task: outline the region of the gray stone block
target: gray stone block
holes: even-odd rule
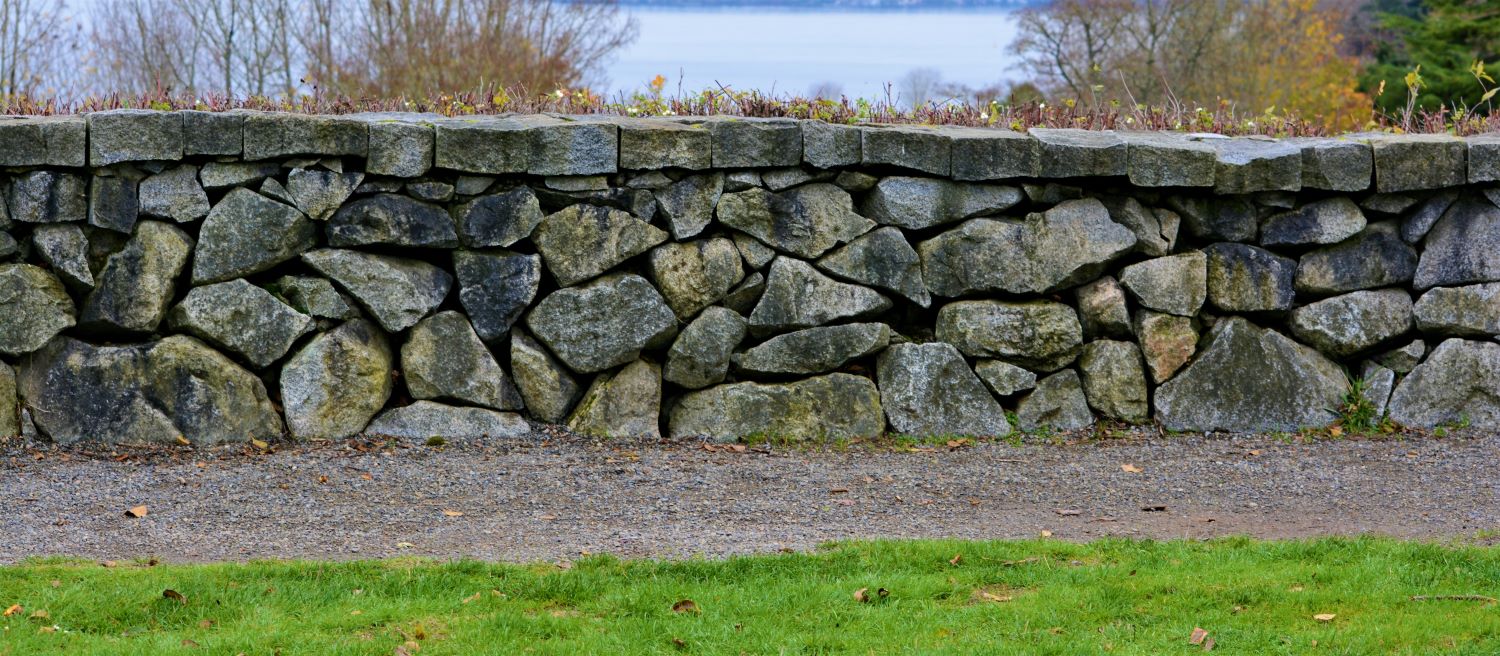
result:
[[[952,140],[946,133],[930,127],[899,125],[868,125],[861,127],[861,162],[867,166],[894,166],[942,176],[950,175],[952,156]]]
[[[368,153],[369,133],[365,121],[355,117],[280,113],[245,113],[244,118],[244,158],[251,161],[299,155],[367,157]]]
[[[1486,134],[1469,137],[1465,140],[1467,144],[1468,183],[1475,183],[1500,181],[1500,134]]]
[[[1127,144],[1127,170],[1131,184],[1143,187],[1209,187],[1214,185],[1217,162],[1217,154],[1213,146],[1177,134],[1148,132],[1126,132],[1121,134]]]
[[[1038,142],[1039,152],[1039,176],[1043,178],[1094,177],[1121,176],[1127,175],[1128,154],[1125,140],[1112,131],[1035,128],[1028,132]]]
[[[0,117],[0,166],[55,166],[82,167],[86,165],[87,122],[84,116],[15,117]]]
[[[1214,192],[1220,194],[1242,194],[1263,191],[1299,191],[1302,186],[1302,149],[1293,143],[1246,138],[1208,140],[1216,152]]]
[[[713,168],[753,168],[795,166],[801,164],[803,148],[801,126],[796,120],[787,119],[726,117],[711,117],[701,122],[712,136],[713,147],[712,164]]]
[[[180,111],[183,123],[183,151],[185,155],[217,155],[238,156],[243,153],[244,141],[244,115],[239,113],[196,111]]]
[[[672,168],[695,170],[707,169],[712,165],[713,143],[712,134],[701,124],[689,124],[663,119],[647,119],[615,118],[611,121],[619,127],[619,168],[625,170],[650,170]]]
[[[619,142],[616,126],[596,121],[565,121],[548,115],[513,117],[473,117],[443,120],[436,123],[435,167],[484,174],[527,173],[538,175],[591,175],[613,173],[617,170]]]
[[[1373,170],[1373,153],[1368,143],[1343,138],[1327,139],[1297,140],[1301,148],[1302,158],[1302,184],[1304,188],[1337,191],[1363,191],[1371,186]]]
[[[1376,190],[1383,193],[1445,188],[1464,184],[1467,179],[1466,157],[1467,145],[1463,140],[1447,135],[1404,135],[1371,138],[1374,159]]]
[[[968,181],[994,180],[1021,177],[1036,177],[1040,170],[1039,143],[1024,133],[998,129],[985,128],[949,127],[941,129],[951,140],[951,175],[955,180]]]
[[[184,156],[184,121],[181,113],[134,109],[121,109],[87,114],[88,136],[89,166],[99,167],[128,161],[179,160]]]
[[[807,164],[820,168],[832,168],[859,164],[861,160],[861,131],[858,127],[847,125],[826,123],[818,120],[802,121],[803,159]]]

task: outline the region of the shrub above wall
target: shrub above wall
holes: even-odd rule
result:
[[[328,116],[123,110],[73,117],[0,118],[5,214],[0,219],[0,435],[35,432],[55,441],[214,442],[379,434],[419,438],[523,435],[529,418],[593,435],[834,438],[896,433],[1002,435],[1014,429],[1072,430],[1100,420],[1159,423],[1171,430],[1277,431],[1331,425],[1352,392],[1399,425],[1500,424],[1500,137],[1382,136],[1279,140],[1174,134],[830,124],[779,119],[522,116],[460,118],[407,114]]]

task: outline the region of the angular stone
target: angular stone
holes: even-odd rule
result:
[[[1047,430],[1066,431],[1079,430],[1091,426],[1094,422],[1094,417],[1089,407],[1077,373],[1071,369],[1065,369],[1038,381],[1033,391],[1019,401],[1017,408],[1017,426],[1024,431]]]
[[[1137,243],[1134,234],[1126,227],[1111,221],[1103,204],[1094,198],[1064,202],[1042,213],[1031,214],[1024,221],[972,219],[954,229],[919,244],[917,248],[923,262],[923,277],[931,292],[939,296],[954,297],[979,292],[1048,293],[1073,286],[1096,277],[1108,263],[1130,251]]]
[[[868,379],[841,372],[789,383],[767,384],[748,382],[722,385],[683,395],[669,411],[669,426],[671,438],[703,437],[723,441],[731,441],[750,437],[827,440],[876,437],[884,433],[885,419],[876,385]]]
[[[1418,203],[1420,199],[1407,194],[1373,194],[1360,201],[1360,207],[1368,212],[1373,212],[1393,215],[1400,214]]]
[[[855,323],[806,329],[777,336],[732,357],[736,370],[757,374],[818,374],[836,370],[854,359],[867,356],[885,349],[891,338],[891,330],[883,323]]]
[[[614,173],[617,169],[620,144],[618,127],[601,121],[576,121],[541,115],[517,115],[501,117],[464,117],[436,121],[435,163],[437,167],[482,174],[529,173],[535,175],[590,175]]]
[[[1437,286],[1450,286],[1470,283],[1500,281],[1500,207],[1476,198],[1466,197],[1455,203],[1427,235],[1424,249],[1418,261],[1413,283],[1415,288],[1422,290]]]
[[[529,435],[532,429],[521,415],[471,407],[456,407],[428,401],[418,401],[409,405],[384,411],[371,422],[364,432],[368,435],[386,436],[410,440],[427,440],[433,438],[472,440],[487,438],[519,438]]]
[[[1159,384],[1171,378],[1195,354],[1199,336],[1191,318],[1154,312],[1149,310],[1142,310],[1136,313],[1134,325],[1136,336],[1153,383]]]
[[[1079,317],[1084,335],[1089,338],[1108,337],[1122,337],[1127,338],[1133,333],[1124,290],[1113,277],[1106,276],[1075,290],[1075,298]]]
[[[1224,312],[1257,312],[1290,310],[1295,301],[1294,280],[1298,266],[1296,261],[1276,255],[1264,249],[1244,244],[1223,242],[1214,244],[1204,249],[1207,256],[1207,300]]]
[[[627,170],[639,170],[673,168],[700,170],[709,168],[712,164],[712,137],[702,125],[687,125],[660,119],[613,119],[619,124],[619,168]]]
[[[286,189],[297,208],[314,220],[319,221],[328,219],[344,202],[363,181],[365,174],[356,172],[338,173],[331,171],[299,168],[288,172]]]
[[[366,121],[355,117],[267,112],[245,113],[243,128],[244,160],[251,161],[298,155],[349,156],[363,158],[368,155],[369,131]]]
[[[128,234],[132,231],[140,211],[137,182],[131,178],[94,176],[90,184],[88,219],[89,225]]]
[[[299,312],[317,318],[340,320],[357,318],[360,314],[343,295],[339,293],[327,279],[308,276],[283,276],[272,284],[269,290],[287,305]]]
[[[954,435],[1004,436],[1011,428],[1000,406],[952,345],[943,343],[893,345],[877,358],[877,377],[882,406],[893,429],[902,433],[927,436]]]
[[[0,260],[4,260],[20,253],[22,249],[21,245],[16,239],[6,232],[0,231]]]
[[[1436,223],[1447,211],[1459,197],[1459,192],[1455,188],[1438,192],[1420,203],[1416,210],[1402,220],[1401,227],[1401,237],[1407,244],[1416,244],[1421,241]]]
[[[1194,251],[1176,255],[1151,259],[1124,268],[1120,275],[1120,283],[1134,295],[1141,305],[1151,309],[1183,316],[1195,316],[1206,298],[1207,256],[1202,252]]]
[[[687,320],[704,308],[722,299],[744,276],[739,251],[730,239],[720,237],[689,242],[671,242],[658,246],[651,251],[648,260],[651,276],[669,305],[680,319]]]
[[[890,165],[940,176],[950,176],[952,157],[952,139],[947,135],[931,127],[910,125],[872,125],[861,127],[861,151],[862,163],[866,166]]]
[[[1033,128],[1027,132],[1038,142],[1040,150],[1040,178],[1092,177],[1125,176],[1128,172],[1127,146],[1123,138],[1112,131],[1103,131],[1068,128],[1057,129]]]
[[[1466,138],[1468,148],[1467,157],[1469,183],[1491,182],[1500,181],[1500,136],[1493,134],[1482,134],[1471,136]]]
[[[211,210],[200,231],[198,248],[194,256],[192,280],[194,284],[205,284],[233,279],[267,270],[312,248],[316,242],[315,225],[296,209],[242,188],[231,191]]]
[[[762,179],[759,171],[748,170],[729,171],[725,175],[724,192],[738,192],[762,186]]]
[[[181,223],[197,220],[210,213],[209,200],[203,188],[197,181],[198,168],[191,165],[181,165],[145,178],[139,186],[140,213],[150,216],[169,219]]]
[[[21,434],[19,405],[17,399],[16,377],[13,369],[4,362],[0,362],[0,439],[16,437]]]
[[[717,209],[718,220],[725,225],[745,232],[773,248],[804,258],[816,258],[837,245],[848,242],[872,229],[876,223],[854,212],[851,198],[848,193],[833,185],[825,183],[816,183],[775,194],[757,189],[735,193],[726,193],[720,199]]]
[[[1358,233],[1366,227],[1366,219],[1356,204],[1346,197],[1335,197],[1313,202],[1294,211],[1273,215],[1266,220],[1261,229],[1260,243],[1268,246],[1279,245],[1332,244],[1338,243]]]
[[[1336,245],[1316,250],[1303,255],[1297,267],[1295,286],[1297,291],[1312,294],[1328,294],[1410,283],[1417,269],[1418,257],[1416,250],[1401,240],[1393,222],[1384,222],[1371,225],[1354,238]]]
[[[546,345],[572,370],[581,373],[593,373],[624,364],[638,358],[641,350],[650,346],[666,346],[664,342],[674,336],[677,326],[675,315],[655,288],[641,276],[617,273],[605,276],[581,286],[560,289],[543,298],[527,316],[528,325],[537,338]]]
[[[1089,406],[1104,417],[1132,423],[1143,423],[1149,419],[1148,393],[1141,351],[1134,342],[1100,340],[1086,344],[1079,355],[1078,368],[1082,377],[1082,386]]]
[[[567,287],[600,275],[622,262],[667,240],[667,233],[623,211],[594,205],[576,204],[543,218],[531,236],[546,265],[560,286]]]
[[[882,179],[866,197],[861,206],[861,213],[885,225],[892,225],[911,230],[920,230],[957,221],[975,216],[1001,212],[1019,203],[1022,199],[1021,190],[1012,186],[957,183],[942,179],[894,176]]]
[[[169,160],[181,160],[184,154],[184,122],[182,113],[134,109],[118,109],[87,114],[88,131],[89,166],[99,167],[127,161]]]
[[[80,442],[177,444],[182,439],[197,445],[277,439],[282,433],[282,422],[261,381],[224,356],[191,337],[175,335],[162,340],[127,346],[96,346],[69,338],[59,338],[21,361],[18,387],[38,428],[55,443],[65,445]]]
[[[1221,320],[1210,332],[1198,357],[1174,378],[1158,387],[1154,396],[1157,419],[1169,430],[1252,432],[1257,431],[1291,431],[1328,426],[1338,419],[1337,411],[1350,385],[1340,367],[1314,350],[1271,330],[1260,328],[1237,316]]]
[[[582,391],[573,376],[539,343],[521,330],[516,330],[511,333],[510,346],[510,358],[511,370],[527,411],[536,420],[554,424],[563,422]]]
[[[1131,196],[1112,196],[1100,199],[1109,211],[1111,220],[1128,228],[1137,236],[1137,250],[1149,256],[1156,257],[1169,255],[1175,248],[1181,220],[1178,214],[1168,210],[1147,208]]]
[[[507,375],[476,334],[468,319],[461,312],[445,311],[426,318],[415,325],[400,350],[402,374],[408,391],[413,399],[451,401],[499,410],[516,410],[522,408],[522,399]]]
[[[1217,165],[1217,155],[1213,146],[1172,133],[1158,132],[1125,132],[1121,134],[1127,144],[1127,169],[1130,183],[1139,187],[1208,187],[1214,185]]]
[[[61,331],[75,325],[74,305],[62,283],[45,269],[27,264],[0,264],[0,352],[11,355],[26,353],[39,349]]]
[[[87,218],[88,203],[86,199],[87,179],[80,175],[47,170],[37,170],[21,174],[12,180],[7,195],[9,218],[24,223],[46,223],[81,222]]]
[[[746,264],[751,270],[760,270],[776,258],[777,252],[773,249],[763,244],[751,236],[738,232],[734,232],[731,237]]]
[[[761,175],[763,184],[771,191],[781,191],[813,181],[825,181],[834,179],[831,171],[810,172],[799,167],[766,170]]]
[[[300,337],[314,330],[315,324],[311,318],[276,299],[271,293],[242,279],[194,288],[168,314],[168,326],[177,331],[188,332],[214,345],[241,356],[256,368],[265,368],[283,357]]]
[[[723,192],[724,182],[723,172],[688,176],[656,192],[655,198],[662,213],[667,221],[668,228],[674,239],[682,240],[690,238],[702,232],[713,219],[715,209]]]
[[[1195,197],[1175,196],[1167,199],[1168,206],[1180,215],[1190,234],[1201,239],[1218,241],[1249,242],[1255,239],[1258,227],[1256,212],[1253,205],[1242,197]]]
[[[521,240],[529,237],[543,218],[538,199],[530,188],[522,186],[501,193],[482,196],[457,207],[453,211],[460,239],[464,247],[486,247],[491,246],[508,247]]]
[[[94,281],[88,262],[89,243],[82,229],[76,224],[43,224],[36,227],[32,234],[32,244],[36,251],[42,258],[66,283],[86,289],[93,287]]]
[[[883,227],[868,233],[825,255],[815,263],[820,269],[845,280],[886,290],[895,293],[924,308],[930,306],[931,298],[922,275],[921,258],[906,240],[900,229],[893,227]]]
[[[380,194],[350,202],[339,209],[328,221],[325,229],[329,246],[346,247],[369,245],[387,245],[408,247],[449,248],[457,247],[459,242],[453,218],[439,206],[392,194]]]
[[[84,167],[86,163],[87,124],[85,116],[75,115],[71,116],[7,116],[0,120],[0,166],[47,166]]]
[[[389,399],[394,387],[392,372],[395,363],[386,337],[370,321],[352,320],[331,331],[319,335],[302,348],[283,365],[280,377],[281,397],[288,429],[294,437],[301,439],[340,439],[361,433]]]
[[[1360,391],[1361,395],[1372,406],[1374,421],[1378,423],[1384,419],[1395,384],[1395,372],[1368,360],[1362,367],[1360,377],[1362,384]]]
[[[1413,428],[1428,428],[1443,425],[1462,425],[1482,429],[1500,428],[1500,344],[1451,338],[1442,342],[1424,362],[1411,371],[1396,388],[1389,405],[1389,418],[1400,425]]]
[[[935,339],[954,345],[967,356],[991,358],[1046,372],[1054,371],[1066,366],[1074,360],[1082,343],[1082,329],[1075,311],[1067,305],[1046,301],[1007,302],[1002,301],[981,300],[950,303],[939,310],[936,322]]]
[[[1383,193],[1442,188],[1463,185],[1466,181],[1466,145],[1463,140],[1444,134],[1413,134],[1373,139],[1371,143],[1374,159],[1376,190]]]
[[[1027,134],[1004,129],[945,126],[937,129],[950,140],[951,164],[951,178],[961,181],[982,181],[1012,178],[1034,178],[1040,175],[1040,144]]]
[[[981,359],[976,363],[975,373],[997,397],[1005,397],[1034,388],[1037,381],[1036,374],[1025,369],[1011,364],[996,360]]]
[[[1413,306],[1408,292],[1400,289],[1358,291],[1326,299],[1296,308],[1289,316],[1289,327],[1298,339],[1333,357],[1345,357],[1361,352],[1405,334],[1413,328]]]
[[[1240,194],[1272,190],[1299,191],[1302,186],[1301,176],[1303,164],[1301,146],[1285,141],[1268,141],[1244,138],[1210,140],[1216,152],[1216,162],[1213,191],[1217,194]]]
[[[801,127],[797,121],[787,119],[731,117],[713,117],[701,121],[713,138],[712,165],[715,169],[796,166],[801,162],[803,148]]]
[[[1026,198],[1035,204],[1049,206],[1069,200],[1075,200],[1083,197],[1083,191],[1081,187],[1049,182],[1045,184],[1023,183],[1021,187]]]
[[[1399,374],[1407,374],[1419,364],[1426,353],[1426,344],[1420,339],[1416,339],[1405,346],[1374,356],[1371,360]]]
[[[756,303],[758,303],[765,290],[766,281],[764,276],[758,272],[750,274],[741,284],[724,297],[721,303],[724,307],[728,308],[742,315],[747,315],[751,313]]]
[[[648,360],[636,360],[615,373],[605,373],[597,376],[567,421],[568,428],[578,434],[603,438],[619,438],[623,437],[653,439],[660,439],[661,368]]]
[[[441,268],[422,261],[339,249],[319,249],[303,254],[302,261],[316,271],[330,278],[364,307],[387,332],[396,333],[412,326],[435,309],[446,297],[453,283],[453,277]]]
[[[856,165],[861,162],[861,129],[856,126],[828,123],[817,120],[803,120],[801,124],[803,148],[803,161],[812,166],[825,169]]]
[[[122,249],[110,255],[97,276],[94,289],[83,302],[80,323],[87,325],[103,326],[134,333],[153,333],[166,314],[175,293],[175,281],[182,271],[193,248],[193,240],[179,229],[169,224],[153,221],[143,221],[137,225],[135,234]]]
[[[861,192],[870,190],[877,184],[880,179],[872,175],[856,171],[845,170],[839,172],[833,183],[849,192]]]
[[[521,254],[504,251],[456,251],[453,256],[454,267],[460,288],[459,299],[472,321],[476,331],[484,341],[491,342],[499,339],[507,333],[534,299],[540,286],[542,268],[540,256],[532,254]]]
[[[214,190],[240,186],[251,186],[279,173],[281,169],[279,162],[207,162],[198,172],[197,176],[204,189]],[[181,180],[173,179],[174,186],[182,186],[183,190],[175,192],[186,195],[190,193],[197,195],[184,187]],[[207,203],[206,196],[203,202]]]
[[[1421,295],[1413,309],[1417,328],[1423,332],[1445,336],[1482,337],[1500,336],[1500,282],[1451,288],[1434,288]]]
[[[435,203],[440,203],[450,201],[454,194],[454,186],[445,182],[428,180],[408,182],[404,187],[408,195],[419,200]],[[577,180],[581,178],[565,177],[567,178],[548,178],[550,188],[557,188],[549,181],[560,180]],[[599,180],[602,186],[603,176],[589,176],[581,179]]]
[[[1352,140],[1336,139],[1313,139],[1300,141],[1302,152],[1302,183],[1305,188],[1347,192],[1365,190],[1371,186],[1373,169],[1373,152],[1368,144]]]
[[[733,350],[745,336],[747,325],[745,319],[732,310],[720,307],[708,307],[680,333],[670,349],[663,376],[666,380],[690,389],[698,389],[722,382],[727,372]]]
[[[817,326],[843,319],[869,316],[889,309],[892,303],[879,293],[864,287],[838,282],[820,273],[805,262],[783,256],[776,259],[771,266],[766,290],[750,315],[750,326],[763,332],[782,331]]]
[[[495,178],[490,176],[477,176],[466,175],[462,176],[458,176],[455,181],[455,192],[462,196],[475,196],[483,193],[491,187],[495,183]]]

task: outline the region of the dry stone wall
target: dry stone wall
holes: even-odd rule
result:
[[[540,421],[599,436],[844,438],[885,433],[1003,435],[1015,430],[1075,430],[1105,419],[1196,431],[1277,431],[1330,425],[1350,393],[1364,394],[1390,420],[1410,427],[1500,423],[1500,137],[1376,136],[1280,140],[1179,134],[849,125],[776,119],[525,116],[462,118],[404,114],[336,115],[123,111],[68,117],[10,117],[0,124],[0,435],[29,434],[56,441],[187,442],[335,438],[364,433],[408,437],[513,438]]]

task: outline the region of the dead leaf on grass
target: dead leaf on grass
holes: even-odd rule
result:
[[[6,609],[3,613],[3,616],[12,616],[22,611],[23,610],[23,606],[19,604],[14,604]]]
[[[1192,632],[1189,639],[1189,644],[1196,645],[1201,645],[1208,636],[1208,632],[1200,627],[1195,627]]]
[[[962,554],[955,554],[949,561],[950,565],[957,566],[961,563],[962,559]]]
[[[39,620],[43,619],[47,619],[50,617],[48,612],[44,610],[38,610],[29,615],[30,619]]]
[[[140,505],[127,509],[125,512],[125,516],[133,518],[140,518],[145,517],[148,513],[148,509],[146,505]]]
[[[477,592],[472,595],[463,599],[461,603],[468,604],[478,600],[482,598],[482,593]]]
[[[187,604],[187,600],[185,596],[178,591],[168,588],[163,591],[162,596],[167,599],[173,600],[185,605]]]
[[[870,598],[868,594],[868,588],[860,588],[853,593],[853,597],[857,602],[866,603],[870,601]],[[8,616],[11,613],[7,612]],[[18,606],[14,608],[20,608]]]
[[[1333,621],[1337,615],[1333,613],[1320,613],[1313,616],[1314,620],[1325,623]]]
[[[673,604],[672,609],[673,613],[699,613],[700,610],[697,604],[691,599],[683,599]]]

